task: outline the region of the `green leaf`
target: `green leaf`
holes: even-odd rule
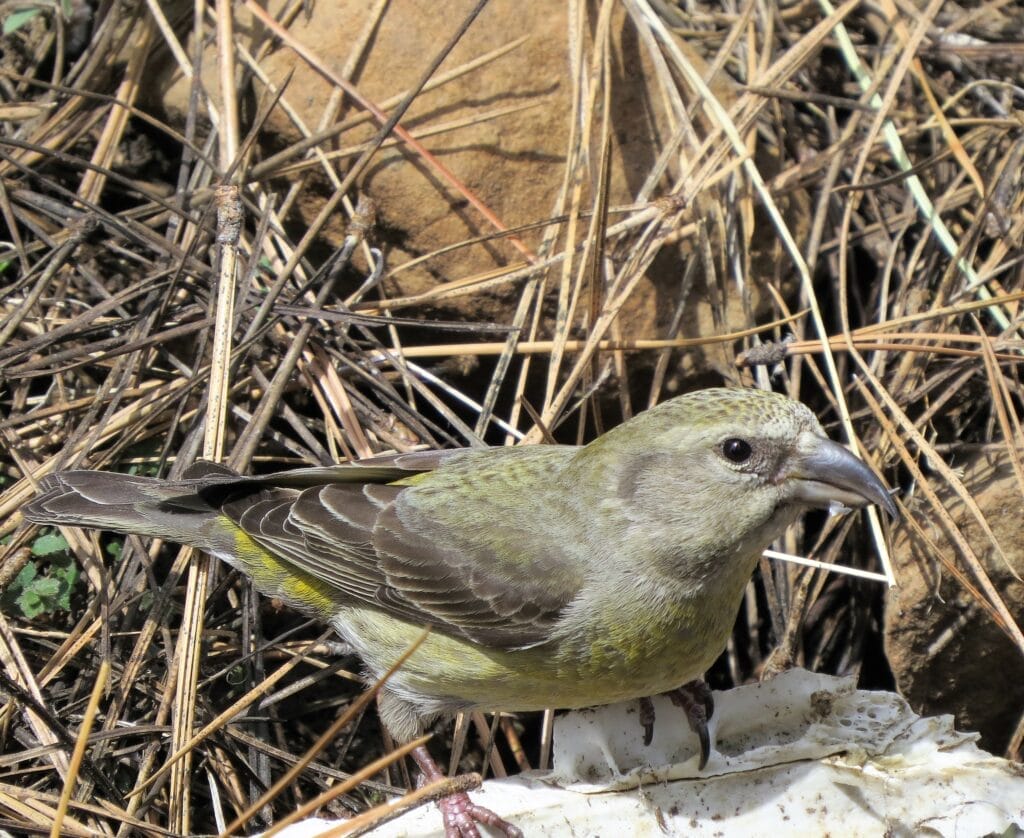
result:
[[[38,574],[38,569],[34,562],[29,562],[24,566],[15,579],[14,585],[22,589],[27,588]]]
[[[42,12],[42,8],[32,8],[13,12],[4,19],[2,29],[3,35],[8,35],[16,31],[21,28]]]
[[[57,595],[60,590],[60,580],[52,577],[43,577],[35,580],[31,589],[42,599],[51,598]]]
[[[13,613],[15,608],[19,611],[24,612],[20,599],[26,589],[39,571],[33,563],[27,563],[0,595],[0,608],[6,613]]]
[[[68,552],[69,546],[65,538],[57,531],[53,531],[48,533],[45,532],[36,538],[32,545],[31,550],[32,554],[38,556],[49,556],[56,553]]]
[[[44,607],[41,599],[31,590],[26,590],[18,597],[16,601],[24,616],[30,619],[33,618],[44,611]]]

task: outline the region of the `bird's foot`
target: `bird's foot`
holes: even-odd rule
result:
[[[509,838],[523,838],[523,832],[518,828],[487,808],[474,804],[466,792],[459,792],[442,797],[437,803],[443,817],[446,838],[481,838],[477,823],[493,828]],[[430,782],[443,778],[444,775],[425,747],[421,745],[413,750],[410,754],[420,770],[425,781]]]
[[[440,799],[438,804],[443,816],[446,838],[481,838],[476,824],[482,824],[497,830],[509,838],[523,838],[523,832],[514,825],[505,820],[491,810],[473,803],[468,794],[463,791]]]
[[[714,704],[712,692],[703,679],[696,679],[666,693],[674,705],[683,709],[686,714],[690,728],[698,736],[700,744],[700,758],[698,769],[703,770],[707,763],[710,753],[710,739],[707,724],[714,712]]]
[[[710,753],[710,737],[707,724],[714,712],[714,704],[712,692],[703,679],[697,679],[665,693],[675,706],[682,708],[686,714],[688,723],[691,729],[698,737],[700,744],[700,753],[699,770],[703,770],[707,763]],[[654,707],[650,698],[640,698],[640,721],[644,729],[644,745],[649,745],[653,739],[653,728],[655,717]]]

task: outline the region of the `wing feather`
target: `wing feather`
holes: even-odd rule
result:
[[[293,472],[255,478],[221,505],[222,511],[267,549],[357,601],[363,601],[401,619],[433,625],[435,629],[489,645],[512,649],[547,641],[560,616],[582,584],[577,567],[558,539],[519,528],[518,520],[537,520],[538,514],[558,515],[552,473],[567,457],[564,449],[538,448],[466,452],[419,452],[385,458],[365,468],[355,464],[314,470],[316,479]],[[504,457],[514,458],[519,491],[511,495],[494,489],[509,476],[495,461]],[[374,482],[388,477],[403,481],[402,485]]]

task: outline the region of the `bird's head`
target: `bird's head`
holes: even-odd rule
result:
[[[886,488],[864,462],[827,436],[809,407],[778,394],[756,389],[721,389],[701,390],[669,400],[637,416],[594,442],[591,463],[617,464],[604,472],[608,485],[613,482],[619,510],[633,509],[636,522],[645,521],[655,527],[651,537],[664,539],[669,535],[684,538],[706,558],[728,551],[760,551],[808,507],[837,511],[877,504],[895,516],[896,508]]]

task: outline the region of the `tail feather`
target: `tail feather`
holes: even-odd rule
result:
[[[205,523],[216,518],[218,512],[199,495],[195,483],[190,481],[174,482],[145,477],[83,470],[49,475],[40,482],[40,493],[22,509],[23,517],[30,522],[101,529],[124,533],[160,537],[198,546],[205,540]]]
[[[386,483],[407,479],[466,453],[456,449],[381,456],[354,463],[316,468],[304,468],[258,476],[241,476],[221,465],[200,461],[187,470],[182,480],[173,481],[108,472],[77,470],[48,475],[40,480],[40,493],[21,510],[25,519],[33,523],[83,527],[168,539],[222,555],[233,555],[238,528],[220,511],[225,504],[243,498],[250,504],[271,496],[297,494],[304,489],[326,484]]]

